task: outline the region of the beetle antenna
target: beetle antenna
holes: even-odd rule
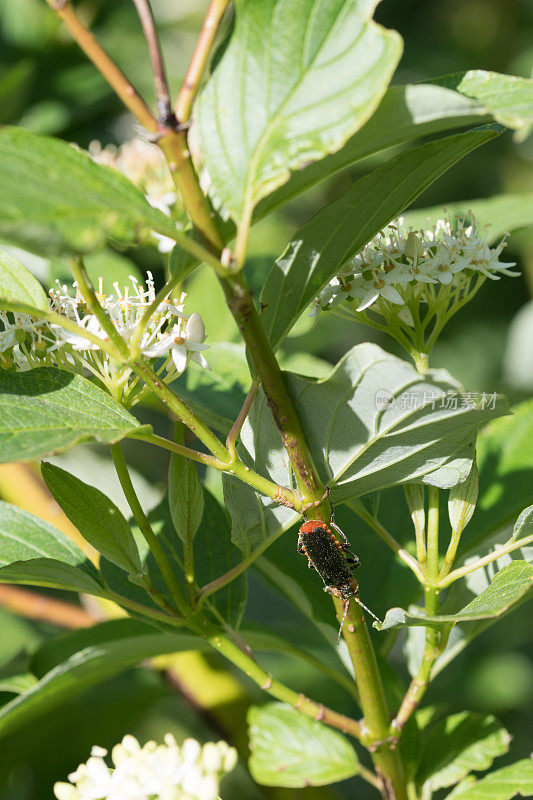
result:
[[[383,624],[379,618],[358,598],[354,597],[353,599],[367,612],[381,625]]]
[[[337,645],[339,645],[342,632],[344,623],[345,622],[348,611],[349,605],[349,599],[343,601],[343,615],[339,630],[337,641]]]

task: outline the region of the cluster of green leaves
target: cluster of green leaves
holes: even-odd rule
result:
[[[431,136],[431,141],[408,148],[363,177],[294,233],[284,252],[261,279],[262,321],[274,350],[280,348],[311,302],[345,262],[449,168],[502,133],[502,125],[524,131],[533,119],[532,82],[492,73],[469,72],[410,86],[387,86],[401,54],[401,38],[372,21],[373,2],[272,0],[260,3],[239,1],[234,26],[198,101],[196,124],[213,197],[228,212],[242,242],[251,224],[319,182],[383,150]],[[0,735],[48,712],[73,695],[151,656],[206,646],[200,638],[176,628],[160,606],[173,600],[141,530],[102,491],[48,463],[42,475],[59,506],[101,557],[97,568],[68,538],[38,518],[5,503],[0,505],[0,581],[81,592],[116,601],[138,619],[108,622],[47,642],[19,671],[3,676],[2,690],[15,696],[0,709]],[[448,373],[438,370],[423,375],[373,344],[353,347],[336,366],[306,378],[291,371],[286,377],[319,474],[342,508],[338,519],[348,531],[362,528],[353,502],[363,496],[372,521],[386,524],[406,550],[410,536],[406,520],[377,501],[402,483],[415,482],[450,489],[470,474],[478,426],[507,413],[503,399],[493,407],[441,408],[433,401],[417,409],[402,401],[410,391],[438,398],[461,388]],[[280,536],[297,522],[297,515],[229,475],[224,475],[225,508],[203,487],[193,464],[173,454],[168,475],[168,491],[148,519],[185,595],[192,604],[202,588],[240,563],[243,554],[297,622],[287,636],[286,619],[266,618],[260,626],[242,622],[248,586],[244,572],[207,599],[202,607],[213,625],[236,631],[253,650],[289,654],[338,686],[345,703],[351,682],[342,651],[335,648],[337,630],[330,603],[296,551],[293,535]],[[129,266],[105,246],[132,248],[147,242],[151,231],[178,239],[184,235],[126,179],[66,143],[13,127],[0,130],[0,169],[5,179],[0,200],[0,239],[46,259],[89,252],[109,282]],[[497,574],[486,571],[485,586],[465,579],[449,590],[442,613],[429,620],[416,605],[421,589],[403,563],[366,528],[356,548],[366,568],[362,580],[365,602],[385,614],[382,631],[407,627],[406,653],[414,674],[420,661],[420,626],[454,627],[435,669],[441,670],[480,632],[525,600],[533,575],[525,550],[513,552]],[[38,459],[88,441],[110,445],[147,429],[91,380],[44,367],[24,373],[0,373],[0,457],[3,462]],[[406,727],[400,746],[410,779],[420,797],[455,786],[447,797],[473,800],[490,795],[502,800],[533,791],[532,762],[522,761],[478,779],[472,773],[486,771],[508,748],[509,736],[494,718],[465,712],[447,717],[420,712]],[[526,443],[533,435],[533,406],[525,404],[512,417],[492,420],[479,437],[480,509],[462,538],[460,564],[507,541],[506,528],[520,518],[510,541],[530,534],[532,496],[527,475],[533,464]],[[341,781],[359,773],[358,756],[347,738],[279,703],[250,709],[251,771],[258,783],[293,788]],[[249,377],[242,348],[228,339],[213,348],[213,374],[187,373],[176,386],[205,423],[224,433],[230,429]],[[293,484],[282,441],[260,391],[242,431],[239,453],[247,465],[284,487]],[[38,282],[8,253],[0,258],[1,308],[42,311],[47,300]],[[468,204],[498,234],[533,222],[533,197],[525,195],[496,197]],[[396,707],[405,691],[402,677],[382,659],[381,665],[392,707]],[[409,214],[410,225],[435,216],[435,208]],[[396,401],[383,409],[375,405],[378,391]],[[170,264],[178,270],[184,254],[175,252]],[[58,262],[47,261],[52,274]]]

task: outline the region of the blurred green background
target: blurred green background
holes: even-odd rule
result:
[[[180,662],[184,684],[175,687],[166,673],[137,668],[83,695],[0,743],[0,800],[49,800],[52,784],[85,760],[92,744],[111,745],[127,732],[160,738],[168,730],[192,733],[202,738],[232,737],[244,718],[245,698],[260,699],[259,693],[214,658]],[[87,146],[91,140],[117,144],[135,135],[135,125],[93,67],[88,63],[42,0],[0,0],[0,123],[17,124]],[[377,10],[377,20],[403,34],[406,50],[393,82],[406,83],[475,67],[531,77],[533,61],[533,2],[522,0],[385,0]],[[519,262],[522,277],[486,283],[473,303],[453,320],[433,353],[432,366],[445,366],[472,391],[504,391],[513,402],[533,396],[533,233],[531,229],[514,233],[506,251],[507,260]],[[428,694],[428,703],[451,703],[451,711],[465,708],[495,712],[514,735],[512,760],[529,755],[531,748],[531,712],[533,708],[533,667],[530,659],[531,611],[523,607],[484,634],[440,675]],[[417,207],[531,189],[533,185],[533,136],[520,144],[508,133],[476,152],[436,182],[417,202]],[[77,9],[143,94],[152,101],[153,89],[147,53],[133,5],[127,0],[80,0]],[[389,151],[325,183],[260,223],[253,231],[247,273],[252,285],[260,286],[268,265],[282,250],[292,231],[326,202],[338,196],[356,176],[391,156]],[[322,315],[318,327],[300,324],[282,353],[286,366],[319,372],[335,361],[353,344],[370,338],[394,352],[393,343],[365,328]],[[153,6],[164,49],[172,90],[176,95],[207,5],[205,0],[153,0]],[[49,626],[28,622],[0,609],[0,677],[51,632]],[[210,341],[239,341],[231,319],[220,312],[221,296],[209,273],[199,271],[188,286],[191,306],[203,313]],[[370,796],[362,783],[347,782],[332,789],[292,791],[265,790],[254,787],[242,769],[223,791],[223,797],[325,798]],[[265,585],[260,575],[252,573],[248,616],[254,620],[283,619],[287,634],[307,624]],[[148,460],[133,442],[127,456],[145,480],[144,502],[153,505],[164,480],[166,457],[158,454]],[[316,671],[303,667],[299,688],[347,713],[355,712],[345,694],[328,686]],[[68,466],[90,480],[91,469],[101,477],[102,455],[87,448],[68,455]],[[214,688],[211,698],[189,696],[186,677],[201,668]],[[144,271],[148,266],[161,277],[164,263],[151,251],[133,251],[127,254]],[[281,679],[293,684],[294,665],[279,655],[262,659]],[[355,552],[372,551],[371,532],[363,531]],[[216,493],[220,487],[210,474],[205,479]],[[403,659],[397,642],[392,658]],[[379,586],[379,563],[372,564]],[[381,614],[378,594],[373,600]],[[1,694],[2,703],[13,696]],[[309,629],[309,642],[317,636]]]

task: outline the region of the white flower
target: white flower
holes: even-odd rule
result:
[[[362,300],[356,311],[362,311],[371,306],[380,296],[392,303],[399,305],[404,305],[404,299],[394,286],[410,282],[413,278],[407,271],[399,266],[395,266],[388,271],[382,270],[374,270],[369,278],[363,275],[357,276],[357,282],[355,282],[350,293],[356,297],[360,297]]]
[[[56,322],[51,323],[22,314],[0,313],[0,367],[7,368],[14,366],[19,370],[26,370],[39,365],[55,366],[79,374],[89,374],[98,378],[116,397],[120,396],[130,407],[148,391],[134,375],[130,366],[114,358],[83,334],[86,333],[109,343],[109,336],[95,315],[90,313],[75,283],[71,288],[56,281],[56,287],[49,292],[51,310],[77,326],[79,330],[71,330]],[[133,275],[123,290],[115,281],[113,294],[106,295],[103,290],[103,279],[99,280],[96,296],[104,312],[119,335],[129,344],[134,336],[141,353],[150,358],[165,357],[165,362],[158,372],[163,381],[169,382],[183,372],[190,360],[209,370],[210,368],[202,352],[207,349],[205,327],[199,313],[185,314],[185,292],[177,300],[167,296],[160,300],[155,308],[156,293],[152,274],[148,271],[146,282],[141,284]]]
[[[195,739],[187,739],[180,748],[172,735],[167,734],[162,746],[150,741],[142,747],[133,736],[125,736],[122,742],[113,748],[111,759],[114,767],[109,767],[104,760],[108,752],[101,748],[93,748],[90,759],[69,776],[70,783],[58,783],[53,787],[57,800],[160,800],[217,800],[221,777],[235,767],[238,753],[224,742],[208,743],[203,747]]]
[[[453,219],[439,219],[430,230],[406,230],[403,219],[392,222],[359,252],[322,291],[311,307],[311,315],[315,316],[322,309],[332,310],[348,296],[360,300],[357,313],[372,307],[378,314],[380,298],[402,307],[408,297],[427,303],[433,297],[424,286],[430,284],[460,291],[475,273],[497,280],[501,275],[515,276],[519,274],[510,270],[516,264],[499,261],[506,237],[493,249],[488,245],[486,230],[479,227],[470,211],[466,218],[457,214]]]
[[[52,331],[56,334],[57,338],[56,342],[49,348],[51,351],[58,348],[63,344],[67,344],[71,346],[73,350],[78,352],[88,350],[99,350],[98,344],[92,342],[81,334],[71,331],[60,326],[54,322],[51,326]],[[108,335],[102,328],[95,315],[89,315],[81,319],[77,319],[78,326],[102,340],[108,339]]]

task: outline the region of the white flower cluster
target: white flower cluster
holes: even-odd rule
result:
[[[324,289],[311,308],[311,314],[315,315],[321,310],[329,310],[348,301],[352,310],[359,313],[369,309],[386,317],[391,308],[388,304],[403,306],[403,321],[412,325],[412,315],[408,307],[411,301],[429,303],[438,296],[438,291],[444,288],[451,299],[454,292],[464,293],[476,278],[498,279],[502,275],[518,275],[509,269],[515,263],[503,263],[499,258],[506,244],[506,236],[493,248],[488,246],[486,229],[480,228],[470,212],[466,217],[457,215],[453,218],[441,219],[429,230],[406,229],[402,218],[392,222],[359,252]]]
[[[55,783],[54,790],[56,800],[214,800],[218,797],[220,781],[223,775],[233,770],[237,762],[237,752],[223,741],[207,743],[202,747],[196,739],[186,739],[180,748],[171,734],[166,734],[163,746],[151,741],[142,747],[134,736],[126,735],[121,743],[113,748],[111,756],[113,767],[109,767],[106,762],[107,750],[95,746],[86,764],[81,764],[76,771],[69,775],[69,783]]]
[[[117,170],[130,179],[145,195],[149,203],[170,217],[175,217],[181,209],[168,166],[162,151],[155,145],[141,139],[137,138],[126,142],[118,147],[111,145],[104,147],[96,139],[89,144],[89,154],[94,161]],[[169,253],[175,245],[174,239],[153,232],[153,236],[161,253]]]
[[[157,307],[145,325],[141,321],[145,312],[156,299],[153,276],[148,272],[145,286],[130,275],[131,285],[121,290],[118,283],[114,284],[115,294],[104,295],[101,278],[96,295],[106,314],[121,337],[128,343],[140,323],[143,330],[139,342],[139,351],[149,359],[165,358],[158,374],[164,373],[162,380],[169,382],[183,372],[191,360],[210,370],[202,351],[208,348],[203,320],[197,312],[187,315],[184,310],[186,294],[182,293],[178,303],[167,297]],[[131,405],[140,399],[139,387],[130,367],[117,362],[99,348],[98,344],[84,337],[82,333],[72,331],[58,324],[17,313],[0,313],[0,366],[23,371],[38,366],[54,366],[81,374],[92,373],[115,395],[119,395]],[[57,282],[57,288],[50,291],[50,309],[102,341],[107,340],[107,335],[94,314],[90,314],[75,283],[73,295],[68,287]]]

